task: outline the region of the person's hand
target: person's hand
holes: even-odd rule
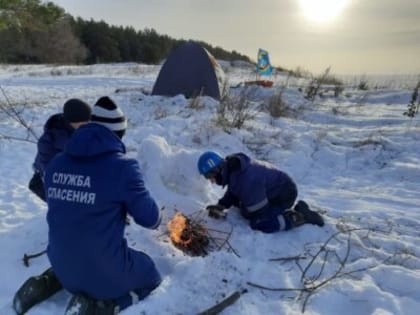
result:
[[[209,217],[211,217],[217,219],[222,219],[226,218],[226,212],[223,210],[225,209],[222,205],[216,204],[218,205],[210,205],[206,207],[206,209],[208,212]]]

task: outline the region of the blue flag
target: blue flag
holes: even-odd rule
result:
[[[271,75],[273,68],[270,63],[269,56],[268,52],[262,49],[259,49],[258,52],[257,71],[258,74],[263,75]]]

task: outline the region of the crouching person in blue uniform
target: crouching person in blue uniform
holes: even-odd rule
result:
[[[98,100],[93,108],[91,122],[79,128],[68,142],[64,151],[51,161],[45,172],[45,188],[48,206],[47,219],[49,227],[49,242],[47,252],[56,279],[65,289],[73,294],[65,313],[74,315],[115,314],[149,295],[161,283],[161,276],[152,259],[145,253],[128,247],[124,234],[126,215],[130,214],[136,223],[148,229],[156,229],[162,219],[156,203],[145,186],[138,162],[125,156],[126,150],[121,138],[126,128],[126,120],[121,111],[110,98],[105,97]]]
[[[295,204],[298,193],[297,186],[290,176],[269,163],[252,159],[243,153],[238,153],[230,155],[225,158],[214,152],[209,151],[202,154],[198,161],[198,170],[205,178],[218,185],[228,188],[217,204],[206,206],[210,216],[217,218],[226,217],[226,210],[234,206],[239,208],[242,216],[248,220],[252,229],[268,233],[291,229],[307,223],[323,226],[324,221],[320,214],[311,210],[305,201],[300,200]]]

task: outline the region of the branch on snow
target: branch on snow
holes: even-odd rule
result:
[[[217,304],[210,308],[204,311],[199,313],[198,315],[216,315],[220,313],[226,308],[234,303],[239,299],[241,295],[247,292],[247,290],[243,290],[241,291],[236,291]]]
[[[303,300],[301,310],[304,314],[308,302],[311,296],[327,285],[338,279],[344,278],[354,274],[366,271],[387,263],[395,257],[397,253],[387,257],[378,262],[360,268],[352,269],[348,268],[351,250],[354,243],[353,237],[359,232],[363,231],[367,232],[362,238],[368,238],[372,232],[378,233],[383,231],[376,230],[371,228],[343,228],[332,235],[321,245],[319,249],[312,257],[304,269],[299,264],[299,260],[308,258],[305,256],[299,256],[283,257],[269,260],[271,261],[295,261],[302,273],[300,279],[302,286],[293,288],[274,288],[251,282],[247,282],[248,285],[258,288],[262,290],[288,292],[299,292],[298,299]],[[344,253],[345,254],[339,255],[334,246],[330,246],[330,243],[334,241],[341,243],[344,241],[338,237],[346,235]],[[336,270],[327,276],[326,265],[332,262],[337,263]],[[319,264],[317,265],[318,271],[313,274],[315,267],[315,263]]]

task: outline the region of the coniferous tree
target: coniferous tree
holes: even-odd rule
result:
[[[40,0],[0,0],[0,62],[11,63],[81,63],[128,62],[132,61],[153,64],[159,63],[169,55],[173,48],[185,42],[183,39],[177,40],[165,35],[160,35],[152,28],[147,28],[142,31],[137,31],[130,27],[123,27],[111,26],[103,21],[98,22],[91,20],[86,22],[80,18],[76,20],[64,11],[64,9],[51,2],[44,2]],[[229,52],[220,47],[214,47],[204,42],[198,42],[218,59],[233,60],[239,59],[249,61],[249,58],[234,51]]]
[[[82,24],[84,24],[81,30],[81,39],[82,43],[86,46],[89,51],[89,55],[86,61],[88,63],[98,63],[117,62],[121,61],[121,57],[120,52],[118,46],[118,42],[113,38],[111,34],[110,28],[104,21],[98,22],[91,20]]]

